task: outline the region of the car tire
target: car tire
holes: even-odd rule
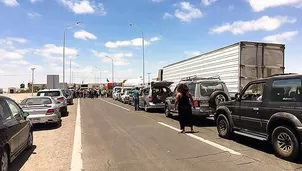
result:
[[[271,137],[272,144],[276,155],[277,156],[283,159],[290,161],[294,161],[297,157],[299,153],[300,148],[298,139],[294,132],[290,127],[284,126],[279,126],[273,130]],[[281,145],[286,145],[286,146],[282,149]],[[290,147],[290,149],[283,149],[285,148],[287,148]],[[284,140],[283,142],[281,141]]]
[[[0,167],[1,171],[8,171],[9,163],[8,151],[5,147],[4,149],[1,153],[0,163]]]
[[[33,146],[33,140],[34,142],[33,135],[33,131],[30,131],[29,135],[28,136],[28,140],[26,150],[30,150]]]
[[[230,139],[231,137],[232,132],[230,124],[228,118],[223,114],[219,114],[216,120],[217,129],[219,136],[223,138]]]
[[[62,120],[60,119],[59,121],[55,123],[55,127],[58,128],[60,128],[62,124]]]
[[[227,94],[225,92],[221,91],[216,91],[212,93],[209,99],[209,103],[210,107],[215,108],[221,103],[229,100]]]
[[[172,116],[171,112],[170,111],[170,110],[166,104],[165,107],[165,115],[167,118],[171,118]]]

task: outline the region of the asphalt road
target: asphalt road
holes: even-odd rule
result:
[[[218,137],[214,121],[210,119],[202,120],[196,118],[195,127],[196,133],[178,134],[177,129],[179,128],[177,118],[166,118],[163,113],[154,112],[148,113],[141,111],[133,111],[132,107],[113,100],[108,98],[102,99],[81,99],[79,103],[69,107],[70,115],[63,119],[62,127],[57,129],[38,129],[35,133],[35,147],[30,151],[24,152],[12,165],[18,170],[41,170],[68,171],[72,167],[74,171],[80,170],[91,171],[193,171],[207,170],[212,171],[230,170],[233,171],[251,170],[264,171],[302,170],[302,162],[293,163],[282,160],[274,156],[273,152],[271,147],[260,141],[238,136],[231,140],[222,139]]]

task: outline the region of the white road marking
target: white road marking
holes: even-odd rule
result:
[[[72,155],[72,159],[70,169],[70,171],[82,171],[83,167],[82,152],[81,134],[81,118],[80,103],[80,99],[78,99],[77,108],[77,113],[75,127],[74,139]]]
[[[210,141],[195,135],[191,133],[184,133],[190,137],[205,143],[219,149],[223,151],[227,151],[232,154],[235,155],[241,155],[241,153],[240,153],[228,148],[216,143]],[[164,126],[179,132],[181,130],[174,127],[164,123],[160,122],[157,122],[160,124]]]
[[[125,110],[130,111],[130,109],[126,108],[121,106],[107,101],[102,99],[100,99],[100,100],[115,106],[121,108]]]

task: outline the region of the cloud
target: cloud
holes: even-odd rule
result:
[[[23,44],[27,42],[27,40],[23,38],[19,37],[9,37],[1,39],[0,40],[0,45],[5,46],[11,46],[9,47],[13,46],[14,43],[19,43]]]
[[[165,0],[152,0],[152,2],[157,3],[163,2]]]
[[[44,1],[42,0],[30,0],[31,3],[34,3]]]
[[[153,37],[149,40],[152,42],[159,41],[161,38],[157,36],[155,37]]]
[[[92,53],[96,56],[101,58],[103,62],[108,63],[112,63],[112,60],[109,58],[105,56],[108,56],[114,59],[114,65],[129,65],[130,63],[128,58],[127,60],[127,57],[131,57],[134,55],[131,53],[113,53],[99,52],[92,50]]]
[[[41,17],[42,15],[36,12],[29,12],[27,13],[28,17],[32,19],[37,17]]]
[[[203,13],[197,8],[193,5],[188,2],[181,2],[178,9],[176,9],[174,15],[183,22],[186,23],[190,23],[193,19],[197,19],[203,17]]]
[[[121,47],[138,46],[142,46],[142,38],[137,38],[135,39],[130,40],[116,41],[114,42],[110,41],[105,43],[105,46],[108,48],[116,48]],[[144,40],[144,45],[146,46],[151,44],[151,42],[154,42],[160,40],[160,37],[154,37],[149,40],[151,41],[148,41]]]
[[[34,54],[42,56],[50,59],[55,58],[59,59],[58,58],[62,57],[63,49],[63,47],[61,46],[57,46],[53,44],[45,44],[43,48],[39,49],[34,49]],[[68,56],[76,56],[78,53],[77,49],[71,48],[66,47],[65,50],[65,55]]]
[[[169,14],[171,13],[165,12],[163,16],[163,19],[166,19],[173,18],[173,15]]]
[[[0,49],[0,61],[3,60],[12,60],[10,59],[15,60],[22,59],[25,52],[19,51],[17,50],[13,51],[9,51],[5,49]]]
[[[79,30],[81,31],[78,31],[74,33],[74,37],[78,39],[89,40],[87,39],[94,40],[98,38],[95,36],[95,35],[84,30]]]
[[[218,0],[201,0],[201,3],[206,6],[208,6],[212,4]]]
[[[210,28],[210,33],[221,33],[229,31],[230,32],[236,35],[239,34],[243,34],[247,32],[253,31],[257,31],[261,30],[266,31],[270,31],[278,29],[278,28],[287,23],[295,23],[297,19],[286,17],[288,16],[275,16],[277,17],[262,16],[262,17],[256,20],[244,21],[236,21],[232,23],[227,23],[220,26],[217,26],[211,29]]]
[[[188,57],[192,57],[202,54],[200,51],[185,51],[184,54]]]
[[[11,7],[15,7],[21,5],[16,1],[18,0],[0,0],[0,3],[2,3],[7,6]]]
[[[248,1],[254,12],[258,12],[263,11],[268,8],[271,8],[283,6],[288,6],[290,5],[295,6],[293,5],[301,6],[302,4],[302,0],[248,0]]]
[[[101,3],[96,3],[95,1],[87,0],[59,0],[63,5],[71,10],[76,14],[91,14],[95,13],[103,16],[107,14],[106,10],[105,9],[103,4]]]
[[[293,39],[293,37],[297,35],[298,33],[298,31],[287,31],[289,32],[285,32],[277,34],[264,37],[263,40],[266,41],[274,43],[286,43],[284,42],[289,41]]]

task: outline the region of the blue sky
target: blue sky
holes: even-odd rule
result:
[[[76,57],[72,59],[73,81],[95,82],[99,80],[101,69],[101,79],[104,83],[108,77],[111,81],[111,60],[105,57],[107,55],[115,59],[115,78],[120,81],[129,78],[137,78],[142,75],[142,45],[141,34],[139,30],[127,24],[132,23],[139,27],[145,34],[145,49],[146,73],[151,73],[151,77],[156,77],[158,69],[165,65],[243,40],[282,43],[286,44],[286,71],[291,72],[302,72],[302,68],[296,61],[302,61],[301,48],[302,39],[301,32],[302,0],[227,0],[193,0],[187,1],[175,0],[62,0],[0,0],[0,80],[0,87],[17,86],[24,81],[26,83],[31,80],[31,67],[35,67],[35,83],[46,83],[46,74],[59,74],[62,81],[62,55],[63,31],[65,27],[78,21],[83,23],[67,29],[66,46],[66,82],[70,81],[69,66],[70,57]]]

